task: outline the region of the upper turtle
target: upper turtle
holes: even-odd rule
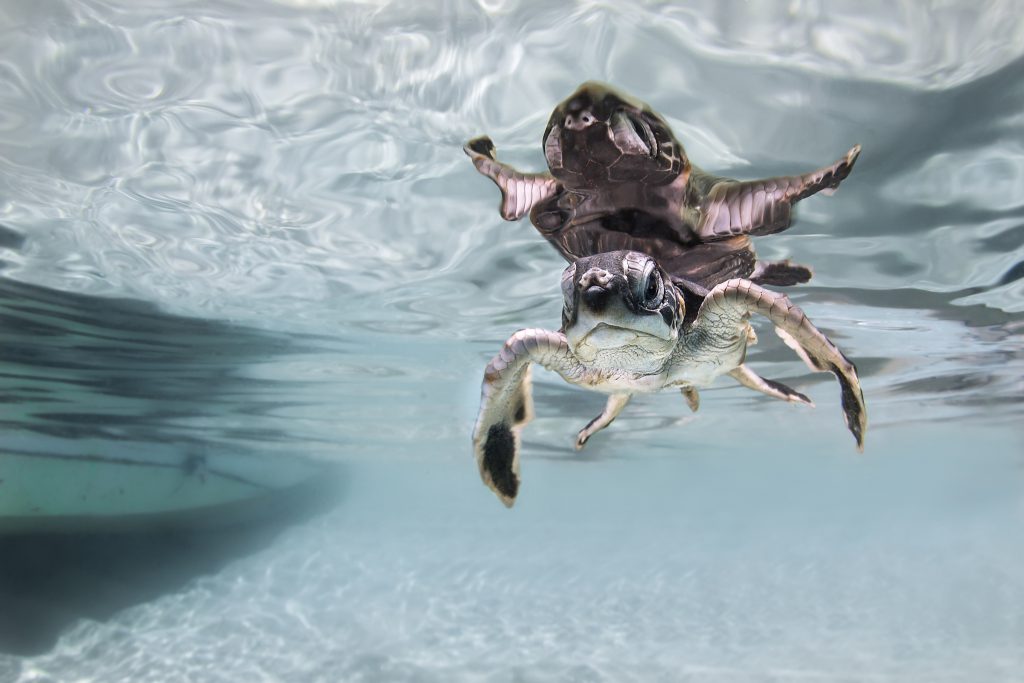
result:
[[[668,124],[645,104],[600,83],[588,82],[555,108],[546,127],[543,138],[545,156],[551,175],[569,188],[606,189],[615,184],[632,183],[652,187],[671,183],[690,170],[690,165],[682,146],[675,138]]]
[[[644,104],[603,84],[588,81],[554,109],[544,132],[543,145],[548,173],[524,173],[496,160],[495,146],[487,136],[473,139],[463,148],[479,171],[493,180],[502,191],[501,216],[514,221],[529,213],[533,225],[569,260],[615,250],[635,250],[655,256],[672,275],[709,288],[732,277],[744,277],[761,284],[790,285],[808,281],[811,270],[788,262],[757,262],[749,237],[775,233],[791,226],[794,203],[815,193],[834,189],[850,172],[861,150],[855,145],[842,160],[807,174],[738,181],[705,173],[691,163],[666,121]]]

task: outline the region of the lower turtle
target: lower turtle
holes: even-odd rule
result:
[[[856,366],[785,296],[744,278],[730,278],[709,289],[671,273],[647,253],[621,250],[590,255],[575,260],[562,273],[563,310],[561,330],[525,329],[513,334],[486,367],[482,386],[481,403],[472,438],[481,477],[507,507],[512,507],[520,488],[520,432],[533,416],[530,366],[536,363],[560,375],[568,383],[608,394],[605,409],[579,432],[574,444],[581,449],[594,434],[610,424],[635,394],[678,389],[692,411],[699,408],[699,391],[725,373],[744,386],[784,401],[813,405],[807,396],[781,383],[761,377],[744,363],[747,347],[757,341],[749,320],[753,313],[768,318],[779,336],[813,371],[834,373],[841,390],[841,405],[847,426],[862,451],[868,418]]]

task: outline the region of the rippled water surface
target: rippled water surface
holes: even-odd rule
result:
[[[244,461],[342,464],[345,483],[328,510],[217,562],[181,568],[176,582],[98,614],[44,593],[19,607],[56,615],[48,628],[0,648],[0,681],[194,681],[1024,681],[1024,14],[1021,3],[816,3],[568,4],[524,2],[2,3],[0,13],[0,432],[7,453],[151,458],[174,465],[217,454]],[[580,455],[570,448],[577,429],[599,412],[604,399],[537,373],[537,417],[525,434],[522,498],[509,512],[479,483],[469,444],[483,365],[514,329],[559,325],[561,257],[526,223],[501,222],[496,189],[461,154],[464,140],[487,132],[507,162],[542,170],[541,134],[552,106],[589,78],[611,82],[648,102],[667,118],[697,165],[723,175],[750,178],[815,169],[860,142],[865,153],[835,196],[804,201],[792,230],[756,241],[759,255],[811,264],[816,277],[790,294],[859,366],[871,417],[866,452],[858,457],[842,424],[837,386],[829,376],[813,375],[765,329],[748,360],[760,371],[812,396],[816,410],[787,406],[720,380],[694,416],[673,393],[639,398]],[[109,562],[71,567],[69,583],[116,592],[148,570],[121,558],[115,541]],[[0,619],[0,636],[24,628]],[[0,563],[22,562],[13,545]]]

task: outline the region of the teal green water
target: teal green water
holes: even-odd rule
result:
[[[752,6],[739,2],[688,5],[505,3],[219,3],[179,6],[88,2],[0,6],[0,436],[6,451],[144,457],[196,474],[189,462],[295,463],[338,466],[344,482],[318,515],[286,515],[256,543],[219,550],[179,537],[120,544],[77,539],[79,564],[48,566],[47,538],[0,546],[0,615],[1,663],[1,681],[899,681],[1016,682],[1024,669],[1024,288],[1024,73],[1022,8],[1013,1],[920,8],[916,3]],[[525,431],[522,493],[510,512],[479,482],[469,443],[483,366],[513,330],[559,325],[561,258],[526,224],[500,221],[497,193],[460,152],[466,138],[489,133],[505,159],[524,169],[543,169],[540,136],[551,108],[587,78],[613,82],[664,113],[696,164],[723,175],[751,178],[815,168],[860,142],[864,155],[835,196],[807,199],[792,230],[756,241],[759,255],[813,265],[815,280],[790,294],[860,368],[870,417],[865,453],[858,456],[841,420],[838,386],[828,375],[813,375],[765,328],[749,359],[752,367],[811,396],[815,410],[773,401],[724,381],[704,393],[696,415],[673,393],[639,398],[580,455],[571,449],[576,431],[600,411],[604,398],[537,373],[537,418]],[[83,608],[85,593],[110,609]]]

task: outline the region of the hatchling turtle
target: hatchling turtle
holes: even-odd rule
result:
[[[709,288],[729,278],[744,277],[763,285],[794,285],[810,280],[811,269],[787,262],[757,262],[749,237],[777,233],[791,226],[794,203],[820,191],[830,194],[849,174],[861,150],[856,145],[838,162],[807,174],[739,182],[705,173],[692,164],[666,122],[646,105],[601,83],[587,82],[554,109],[543,135],[543,146],[550,173],[523,173],[497,160],[495,146],[488,136],[475,138],[463,147],[479,172],[494,181],[501,191],[500,213],[505,220],[517,220],[528,214],[533,224],[568,261],[614,250],[634,250],[656,255],[663,268]]]
[[[562,274],[563,309],[561,330],[525,329],[513,334],[486,367],[478,416],[473,433],[473,447],[483,481],[511,508],[520,487],[520,432],[533,415],[530,368],[533,362],[555,372],[570,383],[608,394],[607,406],[576,437],[576,448],[581,448],[593,434],[609,425],[634,395],[677,387],[692,410],[698,410],[700,388],[708,386],[715,378],[726,373],[746,387],[788,401],[814,405],[806,396],[783,384],[760,377],[744,363],[747,346],[757,341],[748,320],[755,313],[769,318],[779,335],[814,371],[831,371],[839,381],[845,422],[862,450],[867,421],[865,404],[855,366],[785,295],[771,291],[747,279],[730,278],[709,289],[671,274],[647,253],[622,250],[588,255],[573,262]]]
[[[577,385],[610,394],[604,411],[577,434],[576,448],[613,421],[633,394],[677,387],[692,410],[699,408],[699,389],[726,373],[745,386],[787,401],[812,404],[806,396],[780,383],[762,378],[743,363],[747,346],[757,341],[747,318],[757,312],[772,320],[780,337],[815,371],[832,371],[839,380],[844,417],[861,450],[866,426],[866,410],[855,367],[785,296],[760,285],[792,285],[808,281],[810,269],[787,262],[757,262],[749,237],[782,231],[791,225],[794,203],[819,191],[831,192],[849,173],[861,149],[856,145],[837,163],[808,174],[740,182],[706,174],[692,165],[666,123],[648,107],[599,83],[585,83],[553,112],[544,135],[544,151],[551,173],[524,174],[497,160],[494,145],[486,136],[470,141],[464,148],[478,170],[501,188],[501,217],[515,221],[528,213],[537,228],[571,264],[563,273],[563,316],[561,331],[523,330],[513,335],[485,370],[480,410],[472,438],[482,479],[510,507],[519,491],[519,434],[532,415],[529,365],[539,363]]]

